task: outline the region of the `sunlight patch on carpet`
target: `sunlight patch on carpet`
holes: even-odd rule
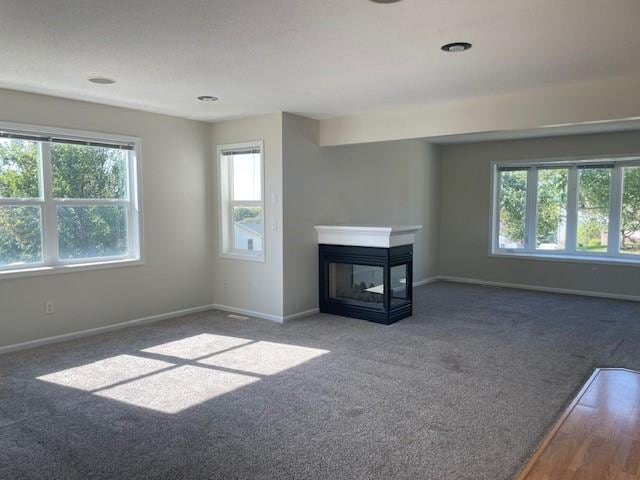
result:
[[[202,334],[191,337],[166,343],[141,350],[144,352],[161,354],[190,360],[209,355],[241,345],[251,343],[251,340],[240,338],[220,335],[208,334]]]
[[[158,371],[173,365],[172,363],[125,354],[108,358],[80,366],[37,377],[40,380],[86,391],[92,391],[100,389]]]
[[[263,375],[271,375],[276,374],[304,363],[328,352],[319,349],[262,341],[255,343],[234,350],[228,351],[200,360],[200,363]]]
[[[97,392],[98,396],[165,413],[174,414],[252,383],[258,382],[260,378],[244,375],[190,366],[182,366],[118,386]]]
[[[287,344],[210,334],[201,334],[149,347],[133,353],[120,355],[36,377],[43,381],[88,392],[100,397],[168,414],[175,414],[215,398],[303,364],[329,352],[326,350]]]

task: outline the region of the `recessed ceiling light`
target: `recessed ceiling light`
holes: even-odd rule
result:
[[[381,4],[387,4],[396,3],[402,0],[370,0],[371,2]]]
[[[92,77],[88,79],[88,80],[93,83],[105,85],[110,85],[116,83],[116,81],[112,79],[104,77]]]
[[[204,102],[214,102],[218,100],[218,97],[206,95],[202,96],[198,96],[197,99]]]
[[[454,42],[442,46],[441,49],[442,50],[449,53],[456,53],[465,51],[471,48],[473,44],[466,42]]]

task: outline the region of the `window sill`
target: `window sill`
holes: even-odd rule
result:
[[[637,258],[615,257],[611,257],[592,255],[580,255],[529,253],[503,252],[492,252],[489,257],[529,260],[574,263],[588,263],[623,266],[631,266],[636,267],[640,266],[640,254]]]
[[[140,266],[144,264],[143,259],[124,259],[122,260],[104,261],[89,263],[70,264],[51,266],[41,266],[29,267],[22,269],[16,269],[0,271],[0,280],[14,278],[41,276],[56,274],[96,270],[136,266]]]
[[[229,259],[261,263],[265,263],[265,255],[255,255],[241,254],[228,252],[224,252],[219,254],[221,258]]]

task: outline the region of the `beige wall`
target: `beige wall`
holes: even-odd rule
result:
[[[318,307],[318,273],[317,238],[313,226],[320,224],[421,224],[425,228],[417,235],[414,265],[414,280],[418,281],[436,275],[438,207],[439,201],[438,181],[439,173],[438,148],[423,141],[415,140],[325,148],[316,146],[318,122],[289,114],[284,114],[283,122],[284,192],[284,242],[285,316]]]
[[[588,82],[534,89],[511,93],[408,106],[357,115],[321,120],[319,131],[319,144],[324,146],[443,136],[482,132],[513,131],[572,124],[586,124],[631,119],[637,119],[640,114],[640,76],[636,75]]]
[[[491,161],[529,160],[583,155],[640,154],[640,131],[610,134],[571,136],[541,139],[480,143],[446,146],[442,150],[440,237],[439,275],[536,286],[609,293],[620,295],[640,296],[640,267],[571,262],[560,262],[498,258],[489,256]]]
[[[219,206],[217,168],[218,159],[214,153],[213,172],[214,179],[210,189],[214,192],[214,227],[211,233],[215,240],[215,249],[208,255],[214,259],[213,278],[209,284],[214,296],[215,303],[219,305],[261,314],[277,320],[283,316],[283,248],[282,187],[283,178],[282,153],[282,113],[276,113],[216,123],[211,128],[213,142],[212,151],[219,145],[247,142],[257,140],[264,140],[265,184],[265,263],[224,258],[219,256]]]
[[[488,256],[490,167],[492,160],[522,160],[581,155],[612,154],[637,154],[640,150],[640,134],[635,132],[465,144],[436,147],[421,139],[327,147],[318,146],[320,122],[290,114],[277,113],[211,124],[45,96],[0,90],[0,120],[137,136],[142,139],[142,168],[145,265],[102,270],[0,280],[0,347],[202,305],[215,304],[278,320],[317,307],[318,275],[316,235],[313,226],[317,224],[423,224],[415,246],[414,281],[441,275],[500,282],[640,296],[637,267],[496,258]],[[262,263],[227,259],[219,256],[217,160],[215,146],[263,139],[265,147],[266,262]],[[56,313],[50,316],[43,313],[45,301],[55,301]]]
[[[202,305],[216,304],[278,320],[317,307],[318,275],[316,235],[313,226],[317,224],[423,224],[415,246],[414,281],[438,275],[627,295],[640,295],[637,267],[495,258],[488,256],[490,167],[493,160],[523,160],[594,154],[637,154],[640,150],[640,134],[636,132],[452,145],[440,148],[419,139],[329,147],[319,147],[320,122],[291,114],[279,113],[209,124],[131,110],[31,94],[0,90],[0,120],[141,137],[145,265],[12,279],[0,279],[0,347]],[[220,258],[218,242],[218,190],[216,145],[263,140],[265,147],[266,262],[262,263]],[[55,301],[56,314],[44,315],[44,302]]]
[[[141,137],[142,144],[141,165],[142,169],[144,225],[144,265],[103,270],[67,273],[14,279],[0,279],[0,346],[8,345],[117,323],[143,317],[212,303],[211,280],[211,219],[209,126],[205,123],[82,102],[31,94],[0,90],[0,120]],[[55,315],[44,315],[45,301],[55,301]]]

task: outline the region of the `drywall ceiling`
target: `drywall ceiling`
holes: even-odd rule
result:
[[[640,38],[637,27],[640,16],[639,0],[483,0],[404,0],[395,4],[376,4],[366,0],[2,0],[0,19],[0,87],[81,99],[204,120],[215,120],[275,111],[289,111],[319,119],[418,103],[487,95],[623,75],[640,72]],[[461,54],[444,54],[439,47],[450,41],[470,41],[475,47]],[[116,85],[95,85],[86,81],[91,75],[116,78]],[[221,97],[218,103],[203,103],[194,99],[201,94]]]

